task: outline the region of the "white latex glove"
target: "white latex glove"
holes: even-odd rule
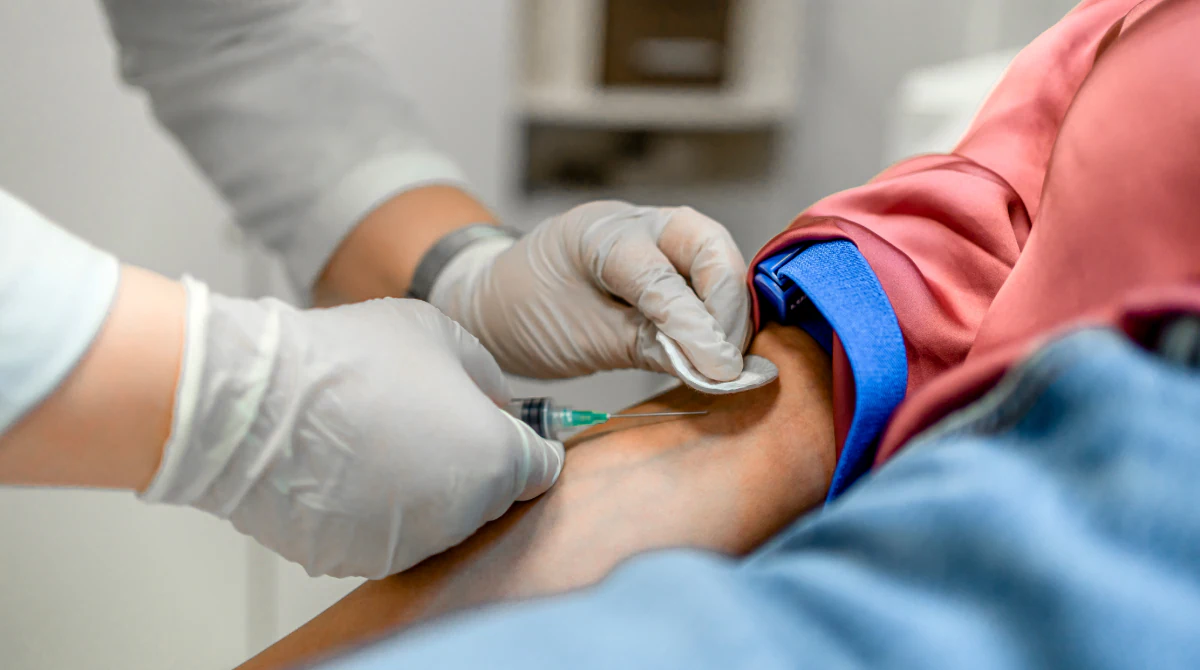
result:
[[[750,306],[744,259],[725,227],[690,208],[638,207],[619,201],[600,201],[583,205],[547,220],[517,242],[499,239],[475,243],[447,265],[433,286],[429,301],[477,335],[507,372],[542,378],[573,377],[597,371],[635,367],[672,372],[670,362],[655,334],[660,331],[678,343],[697,370],[717,382],[735,379],[742,370],[742,354],[748,342]]]
[[[417,301],[386,299],[330,309],[301,311],[274,300],[249,301],[210,295],[203,285],[186,279],[188,290],[188,334],[171,435],[159,470],[144,496],[148,501],[190,505],[218,516],[315,575],[385,577],[455,545],[518,501],[536,497],[555,483],[563,462],[562,444],[544,440],[496,406],[510,399],[510,390],[496,362],[474,337],[429,305]]]

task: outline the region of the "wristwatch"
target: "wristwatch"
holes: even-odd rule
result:
[[[422,257],[414,273],[407,297],[427,301],[438,277],[448,264],[465,249],[480,241],[498,238],[517,239],[522,235],[519,231],[506,227],[482,223],[478,223],[454,230],[439,239]]]

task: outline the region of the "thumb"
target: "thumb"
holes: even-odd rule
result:
[[[507,418],[512,432],[508,437],[518,461],[514,470],[515,479],[513,483],[514,499],[518,501],[527,501],[539,496],[553,486],[561,473],[565,458],[565,451],[563,443],[542,438],[528,425],[505,412],[498,410]]]
[[[615,254],[604,267],[606,283],[614,288],[613,292],[632,304],[657,330],[678,343],[692,363],[702,374],[716,381],[735,380],[742,371],[741,343],[734,345],[728,339],[719,321],[706,309],[705,305],[657,247],[647,245],[640,249],[630,248],[628,254]],[[642,356],[653,357],[652,351],[641,349]],[[651,350],[658,348],[655,343],[646,342]]]
[[[730,381],[742,372],[741,342],[730,344],[721,324],[668,256],[658,245],[659,232],[671,216],[671,210],[643,207],[624,212],[625,227],[613,227],[606,236],[599,236],[590,246],[591,262],[587,265],[595,282],[633,306],[660,331],[679,344],[692,364],[705,376],[718,381]],[[656,343],[639,337],[639,352],[644,359],[662,364],[662,356]]]

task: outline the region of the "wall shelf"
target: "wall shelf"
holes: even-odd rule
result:
[[[646,130],[743,130],[775,125],[796,115],[800,102],[799,75],[803,4],[795,0],[733,0],[728,48],[728,74],[722,85],[714,88],[644,87],[610,88],[602,84],[605,0],[523,0],[522,38],[519,42],[523,60],[518,97],[520,113],[527,122],[615,129]]]
[[[524,189],[526,193],[557,189],[620,189],[634,185],[660,187],[754,181],[769,178],[774,137],[794,119],[800,107],[800,70],[802,63],[803,3],[796,0],[729,0],[722,7],[721,37],[711,37],[698,27],[693,34],[681,26],[697,16],[686,13],[689,0],[656,0],[648,18],[630,19],[628,2],[619,10],[605,0],[522,0],[521,34],[516,43],[522,64],[515,97],[517,118],[523,125]],[[640,35],[639,48],[662,41],[693,55],[717,44],[720,74],[710,80],[646,76],[655,69],[649,64],[634,77],[614,63],[636,62],[640,51],[624,41],[628,34]],[[705,59],[682,57],[663,71],[704,72]]]
[[[774,125],[785,121],[795,115],[795,101],[787,97],[684,90],[608,90],[602,89],[556,90],[551,87],[529,87],[523,92],[522,109],[524,119],[537,123],[587,126],[599,128],[634,130],[741,130]]]

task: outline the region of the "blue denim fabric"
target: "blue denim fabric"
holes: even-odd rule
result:
[[[1010,375],[986,397],[933,428],[835,503],[798,521],[749,558],[734,560],[696,551],[663,551],[632,559],[599,586],[572,595],[490,608],[425,626],[328,664],[326,668],[680,668],[913,667],[936,668],[1200,668],[1200,372],[1143,350],[1115,333],[1089,329],[1052,344]],[[1196,360],[1199,349],[1183,347],[1176,360]]]

